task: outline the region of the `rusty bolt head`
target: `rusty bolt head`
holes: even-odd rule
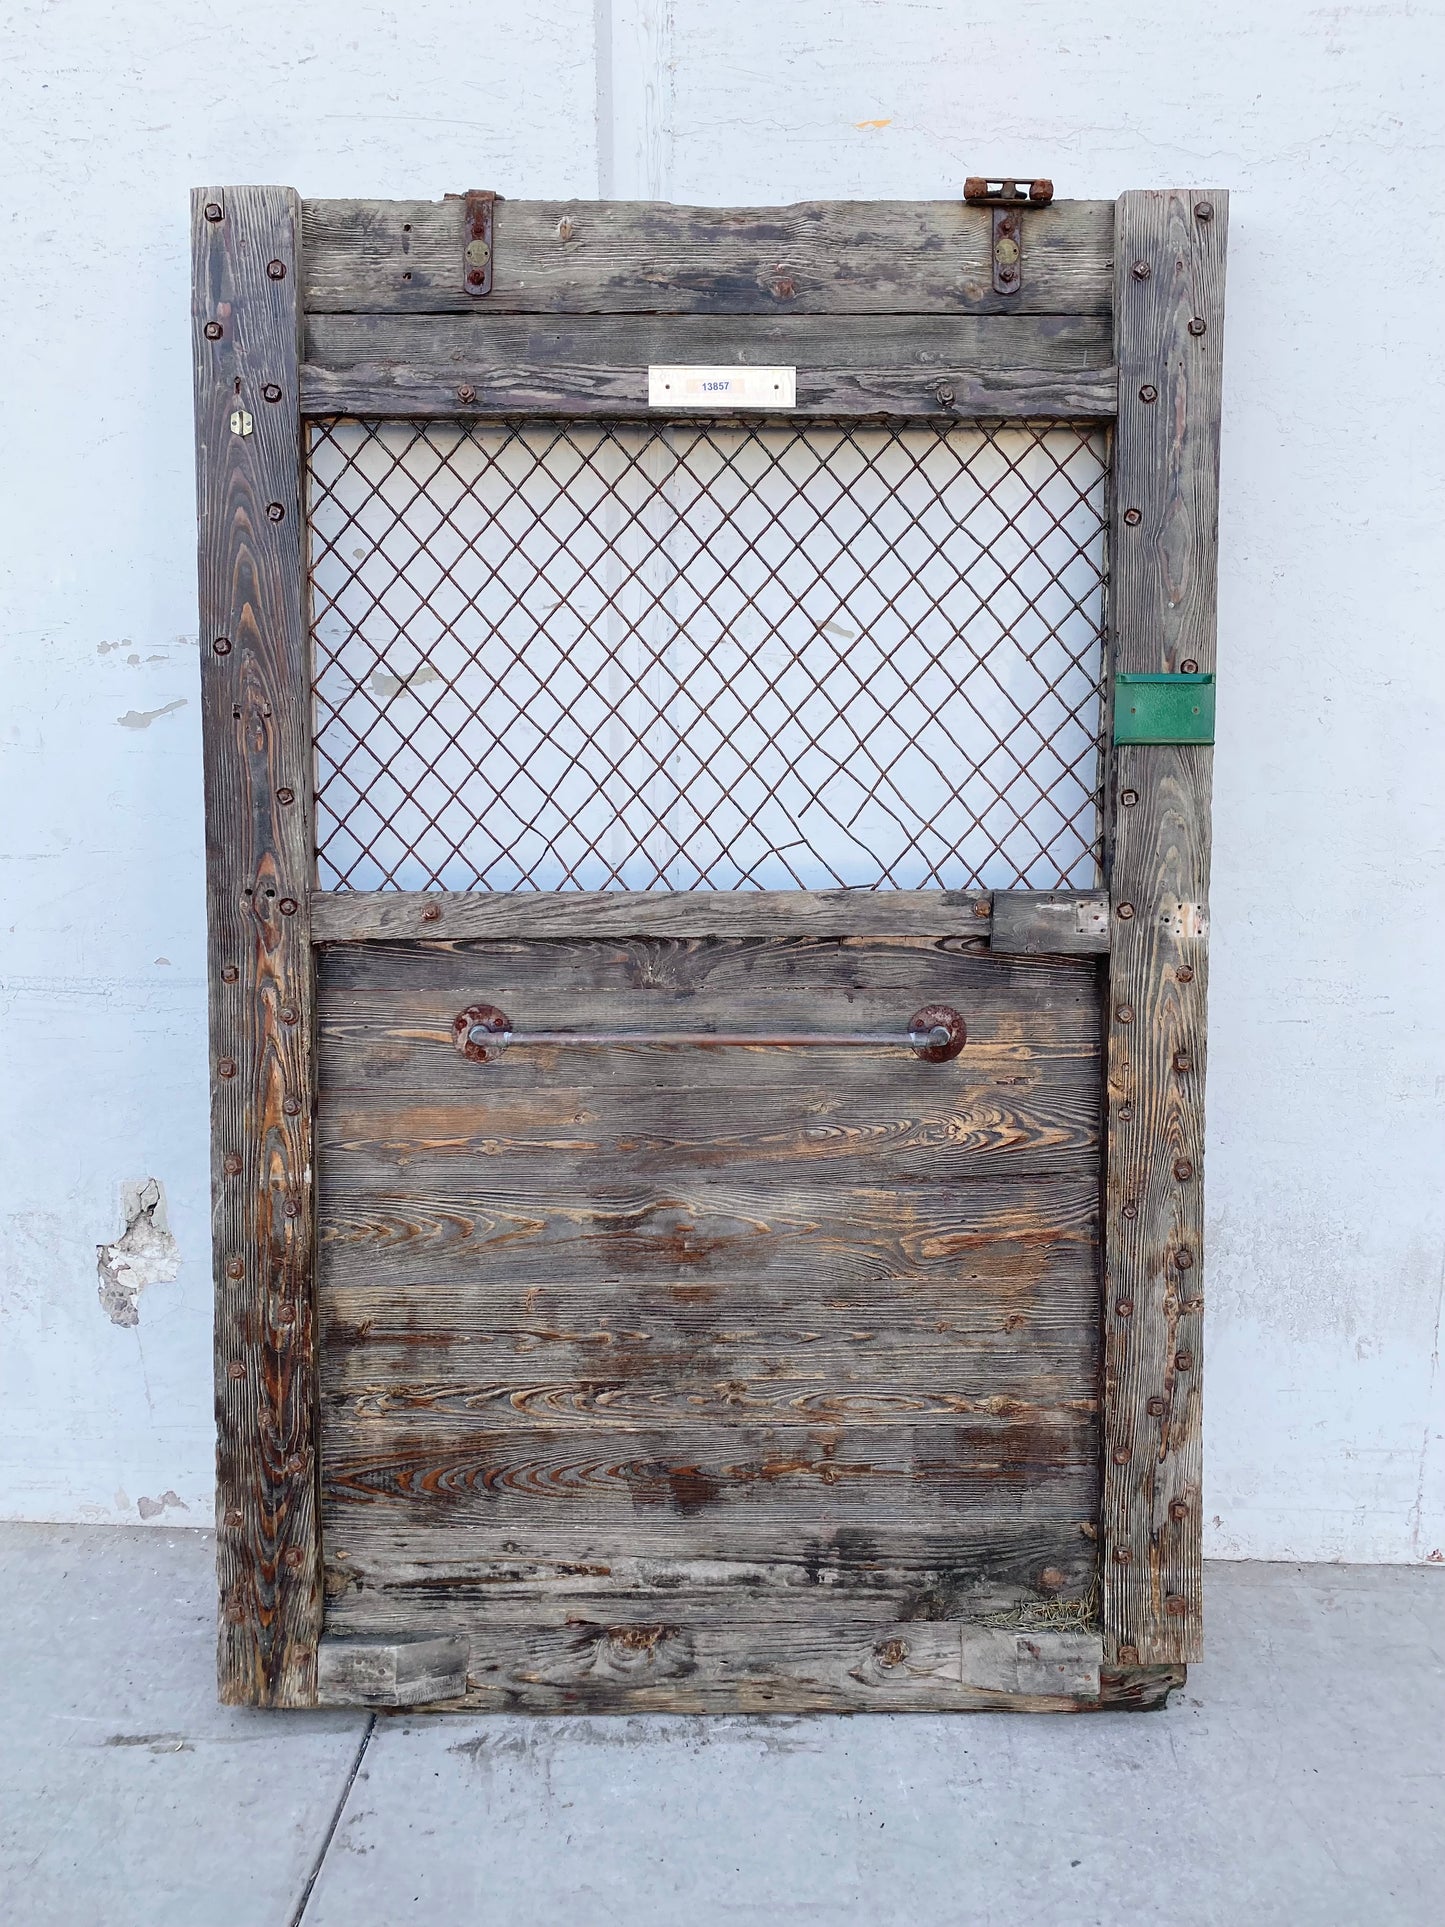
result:
[[[1129,1548],[1122,1546],[1114,1547],[1112,1556],[1114,1563],[1122,1566],[1130,1563],[1132,1559],[1132,1554]]]
[[[238,1257],[234,1257],[227,1261],[226,1270],[227,1276],[233,1280],[238,1280],[244,1277],[245,1268],[243,1260]]]
[[[1138,1218],[1138,1205],[1130,1201],[1123,1206],[1121,1212],[1122,1217],[1130,1222]]]
[[[293,1006],[286,1006],[280,1010],[279,1015],[282,1023],[289,1026],[295,1025],[299,1020],[299,1011]]]
[[[940,405],[947,407],[952,405],[956,399],[956,392],[953,386],[946,382],[938,382],[935,387],[935,395]]]
[[[875,1656],[881,1666],[890,1669],[900,1664],[906,1659],[909,1649],[905,1641],[895,1638],[879,1644],[875,1649]]]
[[[206,339],[213,342],[222,338],[224,330],[221,324],[215,321],[211,321],[204,324],[203,333]]]
[[[228,1151],[223,1158],[223,1169],[226,1174],[233,1176],[239,1174],[242,1168],[242,1159],[238,1153]]]
[[[1137,527],[1142,519],[1141,510],[1132,507],[1125,510],[1123,514],[1123,522],[1130,527]]]
[[[1124,1122],[1128,1122],[1132,1121],[1134,1114],[1132,1105],[1126,1103],[1119,1108],[1117,1115],[1120,1121]]]
[[[221,656],[229,655],[233,646],[230,638],[223,636],[215,638],[212,645],[214,653]]]
[[[284,805],[289,805],[294,802],[295,792],[289,787],[280,787],[276,793],[278,802]]]
[[[1122,1024],[1132,1023],[1134,1016],[1133,1007],[1127,1004],[1120,1004],[1116,1009],[1116,1018]]]
[[[1178,1618],[1186,1615],[1188,1611],[1187,1601],[1182,1596],[1170,1594],[1165,1598],[1165,1610],[1167,1615]]]
[[[1116,1315],[1123,1318],[1132,1316],[1134,1309],[1134,1301],[1126,1297],[1116,1301],[1115,1308]]]
[[[973,902],[972,911],[975,918],[984,919],[991,917],[992,913],[992,903],[990,898],[978,898]]]
[[[268,519],[275,523],[279,523],[284,519],[285,513],[284,507],[280,502],[273,502],[267,504],[266,513]]]
[[[1187,1503],[1180,1499],[1176,1498],[1169,1503],[1168,1512],[1170,1519],[1177,1523],[1181,1522],[1188,1517],[1189,1509]]]
[[[1196,316],[1191,319],[1188,324],[1188,333],[1195,338],[1201,337],[1206,333],[1207,323],[1204,318]]]
[[[1131,808],[1138,804],[1139,796],[1138,790],[1131,788],[1125,788],[1120,795],[1121,806],[1125,808]]]
[[[274,281],[282,281],[286,276],[287,270],[284,262],[277,258],[274,258],[267,263],[267,276]]]
[[[1176,980],[1181,983],[1188,983],[1193,980],[1194,972],[1192,966],[1183,965],[1176,969]]]
[[[1163,1397],[1158,1395],[1148,1398],[1145,1409],[1150,1417],[1162,1417],[1166,1415],[1167,1409],[1167,1402]]]
[[[232,1360],[228,1366],[227,1376],[233,1380],[244,1380],[247,1376],[247,1368],[241,1360]]]
[[[1141,282],[1150,278],[1152,271],[1150,264],[1143,259],[1134,261],[1131,271],[1134,279]]]
[[[1193,1353],[1187,1350],[1182,1350],[1176,1353],[1174,1362],[1177,1370],[1181,1372],[1187,1372],[1193,1369],[1194,1361]]]
[[[304,1561],[304,1555],[301,1549],[297,1547],[288,1547],[283,1555],[283,1563],[291,1571],[299,1570]]]
[[[217,1067],[217,1072],[220,1077],[228,1080],[235,1077],[237,1070],[236,1061],[230,1057],[223,1057],[218,1060]]]
[[[222,966],[220,974],[223,982],[230,984],[237,982],[239,977],[239,967],[231,963]]]
[[[225,1524],[231,1528],[240,1528],[244,1523],[244,1514],[240,1508],[230,1508],[225,1515]],[[244,1377],[244,1366],[240,1372]]]
[[[476,402],[477,396],[475,386],[464,382],[457,387],[456,394],[458,400],[465,405],[470,405]]]
[[[304,1467],[304,1459],[298,1454],[292,1454],[285,1462],[284,1470],[290,1475],[294,1475],[302,1471]]]
[[[209,222],[219,222],[223,217],[223,210],[220,203],[212,201],[204,205],[204,218]]]
[[[1060,1569],[1051,1566],[1043,1569],[1038,1576],[1038,1589],[1056,1593],[1066,1585],[1066,1575]]]
[[[1180,1182],[1186,1182],[1194,1176],[1194,1168],[1191,1160],[1183,1157],[1175,1160],[1172,1168],[1175,1179]]]
[[[1123,1465],[1130,1463],[1132,1455],[1130,1448],[1122,1445],[1115,1448],[1111,1454],[1114,1464]]]
[[[287,1116],[298,1116],[302,1108],[299,1099],[293,1096],[288,1096],[283,1101],[282,1109]]]
[[[434,903],[426,906],[422,913],[422,920],[426,922],[434,922],[440,920],[441,914],[441,907]]]
[[[288,1327],[295,1323],[295,1308],[290,1302],[284,1301],[277,1307],[276,1320],[279,1326]]]
[[[298,906],[297,900],[288,896],[280,899],[279,908],[282,915],[289,916],[296,914]]]
[[[1172,1065],[1175,1072],[1181,1075],[1188,1073],[1192,1068],[1192,1058],[1189,1050],[1180,1048],[1175,1051],[1172,1058]]]
[[[1205,199],[1196,204],[1193,211],[1198,220],[1206,223],[1212,220],[1214,216],[1214,208],[1212,203]]]
[[[284,1216],[290,1219],[294,1219],[299,1215],[300,1207],[297,1201],[289,1198],[284,1205]]]
[[[1181,672],[1185,674],[1194,674],[1198,673],[1198,662],[1194,659],[1190,658],[1184,660],[1180,666]]]
[[[1123,902],[1116,906],[1116,916],[1123,921],[1128,921],[1132,919],[1135,913],[1133,903]]]
[[[265,400],[272,404],[278,403],[282,399],[283,391],[279,384],[269,383],[264,385],[262,392]]]
[[[1178,1268],[1185,1271],[1194,1265],[1194,1255],[1188,1247],[1179,1247],[1175,1254],[1175,1261]]]
[[[484,271],[479,268],[472,268],[467,275],[467,281],[469,286],[480,287],[483,283],[485,278]]]
[[[772,290],[775,298],[782,300],[789,300],[794,298],[796,291],[795,284],[791,276],[781,275],[775,279]]]
[[[1120,1664],[1128,1666],[1137,1665],[1139,1656],[1137,1646],[1130,1644],[1121,1644],[1118,1649],[1118,1660]]]
[[[1146,383],[1139,390],[1139,400],[1146,404],[1151,404],[1158,400],[1158,389],[1154,384]]]

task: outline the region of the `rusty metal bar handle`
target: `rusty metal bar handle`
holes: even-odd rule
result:
[[[966,1022],[952,1006],[928,1005],[913,1015],[906,1034],[873,1032],[800,1032],[745,1033],[682,1031],[518,1031],[504,1012],[492,1005],[475,1004],[458,1013],[453,1022],[453,1040],[457,1051],[472,1062],[494,1062],[511,1046],[598,1048],[618,1046],[650,1046],[680,1048],[807,1048],[896,1047],[910,1049],[921,1060],[938,1064],[958,1057],[967,1040]]]

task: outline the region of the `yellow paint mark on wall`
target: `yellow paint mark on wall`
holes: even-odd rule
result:
[[[874,130],[884,128],[891,124],[891,118],[864,120],[854,124],[858,130]]]

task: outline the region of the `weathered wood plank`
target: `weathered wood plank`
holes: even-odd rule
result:
[[[1201,1647],[1201,1190],[1212,752],[1199,746],[1133,745],[1114,753],[1112,882],[1115,928],[1110,980],[1106,1252],[1105,1627],[1109,1655],[1126,1662],[1171,1663],[1196,1659]],[[1119,200],[1118,346],[1124,401],[1117,437],[1111,616],[1115,670],[1157,672],[1214,668],[1218,448],[1227,196],[1210,190],[1129,193]]]
[[[357,1705],[405,1707],[462,1697],[466,1691],[469,1644],[465,1636],[455,1633],[382,1640],[325,1636],[319,1645],[317,1702],[322,1705]]]
[[[1110,314],[1113,296],[1111,202],[1058,202],[1024,216],[1025,274],[1017,295],[992,292],[990,210],[958,202],[814,202],[766,209],[716,209],[627,202],[500,201],[495,208],[493,290],[485,299],[487,313],[816,314]],[[463,203],[312,200],[305,204],[307,312],[462,313],[479,305],[463,287]]]
[[[987,937],[992,913],[987,893],[940,891],[795,891],[591,892],[315,892],[311,901],[313,940],[319,944],[409,939],[644,937],[850,937],[870,935]]]
[[[300,201],[289,189],[201,188],[192,199],[193,297],[212,1074],[212,1130],[221,1698],[234,1704],[312,1704],[322,1608],[315,1496],[311,1198],[312,966],[307,909],[311,867],[311,768],[298,402]]]
[[[1006,891],[994,893],[990,948],[995,955],[1106,954],[1110,946],[1110,923],[1108,897],[1102,892],[1089,896],[1063,892]]]

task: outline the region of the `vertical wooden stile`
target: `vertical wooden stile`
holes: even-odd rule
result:
[[[316,1479],[311,1170],[313,985],[307,902],[312,870],[311,778],[299,403],[301,202],[285,188],[202,188],[193,194],[193,301],[199,521],[200,637],[207,826],[218,1467],[219,1676],[223,1701],[268,1706],[313,1705],[322,1611]]]
[[[1115,749],[1111,794],[1113,941],[1109,973],[1105,1278],[1105,1453],[1102,1549],[1105,1656],[1127,1666],[1195,1661],[1201,1650],[1201,1545],[1202,1171],[1212,748],[1152,742]],[[1119,396],[1111,557],[1111,637],[1115,672],[1172,673],[1215,668],[1218,455],[1227,196],[1209,189],[1125,193],[1117,203],[1115,327]]]

